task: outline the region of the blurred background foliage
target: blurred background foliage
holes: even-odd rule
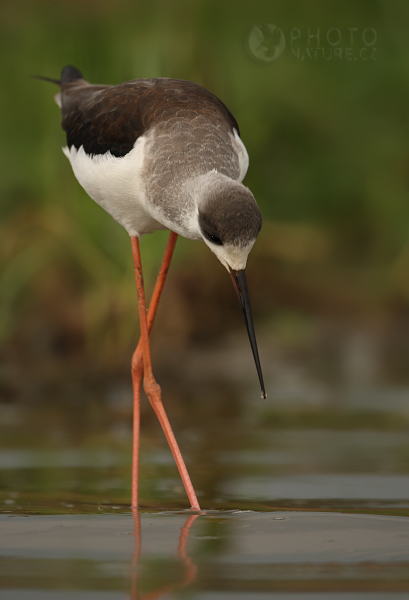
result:
[[[75,64],[91,82],[116,84],[129,79],[161,76],[193,80],[217,94],[236,116],[251,160],[246,182],[258,200],[266,220],[248,264],[249,284],[267,379],[275,380],[273,363],[277,346],[309,357],[319,324],[326,323],[320,349],[325,361],[347,327],[377,337],[382,355],[380,377],[407,381],[409,362],[409,201],[408,192],[409,162],[409,4],[403,0],[286,1],[154,0],[74,0],[66,2],[18,0],[1,2],[0,41],[2,61],[0,99],[0,262],[0,388],[5,402],[17,395],[29,398],[39,386],[70,378],[99,380],[127,372],[138,331],[136,299],[129,239],[125,231],[88,198],[75,179],[61,149],[65,141],[53,95],[57,90],[50,84],[28,77],[37,74],[58,78],[62,65]],[[218,342],[237,329],[245,342],[246,362],[251,359],[237,301],[225,271],[203,245],[180,239],[153,337],[154,352],[164,365],[171,350]],[[247,48],[253,26],[272,23],[281,29],[287,42],[283,53],[274,61],[258,60]],[[164,232],[143,238],[143,257],[148,287],[152,285],[166,241]],[[326,36],[334,28],[332,42],[340,34],[338,57]]]

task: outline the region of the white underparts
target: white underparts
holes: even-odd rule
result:
[[[139,235],[157,229],[166,229],[152,215],[148,205],[143,178],[143,166],[145,137],[141,136],[137,141],[133,149],[123,157],[115,157],[109,152],[103,155],[87,155],[82,146],[77,150],[73,146],[69,149],[66,147],[62,150],[70,161],[75,175],[81,185],[89,195],[93,199],[132,235]]]

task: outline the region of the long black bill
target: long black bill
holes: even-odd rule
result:
[[[230,272],[234,287],[238,295],[242,309],[247,330],[253,355],[261,387],[261,395],[264,400],[267,396],[266,395],[263,378],[260,362],[254,329],[249,298],[246,278],[244,270],[237,270],[230,269]]]

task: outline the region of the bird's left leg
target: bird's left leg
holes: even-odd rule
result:
[[[144,374],[144,389],[161,425],[173,455],[181,477],[192,508],[196,510],[201,510],[185,464],[161,400],[161,390],[154,378],[152,370],[146,307],[140,251],[138,238],[132,236],[131,239],[133,254],[138,300],[138,304],[143,352]]]
[[[132,358],[131,368],[133,387],[133,438],[132,461],[132,507],[138,507],[139,461],[140,431],[140,399],[141,383],[143,375],[143,346],[141,337]],[[160,270],[155,285],[148,311],[147,318],[148,334],[149,334],[155,317],[159,301],[164,285],[166,277],[177,239],[177,234],[171,230],[169,236]]]

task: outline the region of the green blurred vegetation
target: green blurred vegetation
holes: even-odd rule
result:
[[[62,65],[74,64],[91,82],[116,83],[129,79],[160,76],[190,79],[208,88],[221,97],[236,116],[250,156],[250,167],[245,183],[252,189],[265,215],[265,225],[248,265],[257,322],[269,323],[286,304],[311,314],[343,313],[342,298],[357,314],[407,314],[409,295],[408,265],[409,75],[409,4],[403,0],[283,2],[167,1],[87,0],[64,2],[18,0],[1,3],[0,42],[2,61],[2,84],[0,94],[0,151],[2,170],[0,181],[0,336],[4,357],[23,362],[51,353],[58,363],[91,356],[93,363],[113,371],[128,363],[137,332],[136,299],[128,235],[90,199],[77,183],[60,149],[64,144],[59,111],[53,100],[54,86],[28,77],[37,74],[58,78]],[[222,269],[216,270],[214,258],[202,245],[179,240],[174,271],[200,274],[195,284],[204,295],[214,276],[217,286],[230,285]],[[287,46],[278,60],[262,63],[249,54],[246,41],[253,24],[275,23],[285,34]],[[356,28],[351,54],[358,60],[311,58],[305,52],[311,35],[320,30],[320,46],[331,49],[325,37],[331,27],[342,32],[341,49],[349,48],[350,27]],[[167,237],[158,232],[142,240],[147,282],[152,283]],[[375,60],[360,58],[363,30],[376,30]],[[291,46],[291,30],[300,29],[300,38]],[[172,296],[164,300],[173,319]],[[303,61],[292,50],[299,46]],[[233,292],[227,301],[236,307]]]

